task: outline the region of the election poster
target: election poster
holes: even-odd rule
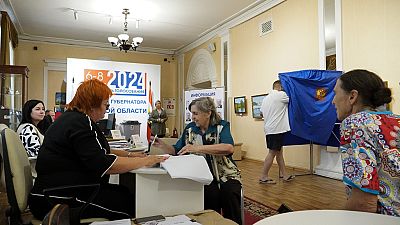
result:
[[[108,113],[115,113],[116,120],[116,124],[132,124],[135,128],[136,132],[144,139],[147,135],[148,129],[147,122],[149,115],[153,108],[155,101],[160,99],[160,65],[119,62],[110,61],[69,58],[67,60],[67,88],[66,99],[67,103],[71,101],[75,93],[81,82],[91,79],[97,79],[104,83],[111,89],[113,94],[109,101],[110,107],[107,111],[106,118]]]
[[[202,97],[210,97],[214,99],[214,102],[216,107],[217,113],[222,117],[220,118],[224,119],[224,109],[225,105],[224,92],[224,87],[216,87],[218,88],[206,89],[205,89],[185,91],[185,112],[184,116],[185,120],[185,124],[191,123],[192,119],[191,113],[189,110],[189,104],[195,99]]]

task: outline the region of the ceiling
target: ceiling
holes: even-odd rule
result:
[[[65,43],[76,42],[82,45],[88,45],[100,47],[109,47],[107,37],[116,36],[123,32],[123,20],[122,9],[127,7],[130,11],[128,18],[128,33],[130,37],[139,36],[145,38],[140,49],[162,49],[174,52],[190,44],[230,20],[242,14],[246,11],[270,0],[111,0],[1,0],[1,7],[8,12],[18,31],[21,40],[39,40],[56,43]],[[74,9],[77,13],[77,21],[74,17]],[[136,20],[139,20],[139,28],[136,28]],[[110,17],[113,22],[110,24]]]

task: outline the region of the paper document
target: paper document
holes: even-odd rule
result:
[[[213,179],[212,175],[205,159],[203,156],[193,155],[172,156],[165,161],[160,164],[169,174],[173,178],[184,178],[193,180],[201,183],[207,185],[211,183]]]
[[[131,220],[129,219],[122,219],[122,220],[107,221],[97,222],[93,222],[89,224],[91,225],[131,225]]]
[[[157,225],[201,225],[201,224],[197,222],[192,220],[188,217],[185,215],[177,215],[179,216],[170,217],[166,217],[166,220],[164,221],[158,222]]]

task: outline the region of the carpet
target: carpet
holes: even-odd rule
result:
[[[245,225],[251,225],[264,218],[278,214],[277,210],[271,208],[261,203],[247,197],[244,197],[244,207]]]

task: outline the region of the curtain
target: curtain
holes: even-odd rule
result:
[[[9,65],[10,63],[10,50],[9,43],[11,40],[12,48],[16,48],[18,44],[18,34],[15,28],[8,15],[6,11],[1,11],[1,42],[0,61],[0,65]]]

